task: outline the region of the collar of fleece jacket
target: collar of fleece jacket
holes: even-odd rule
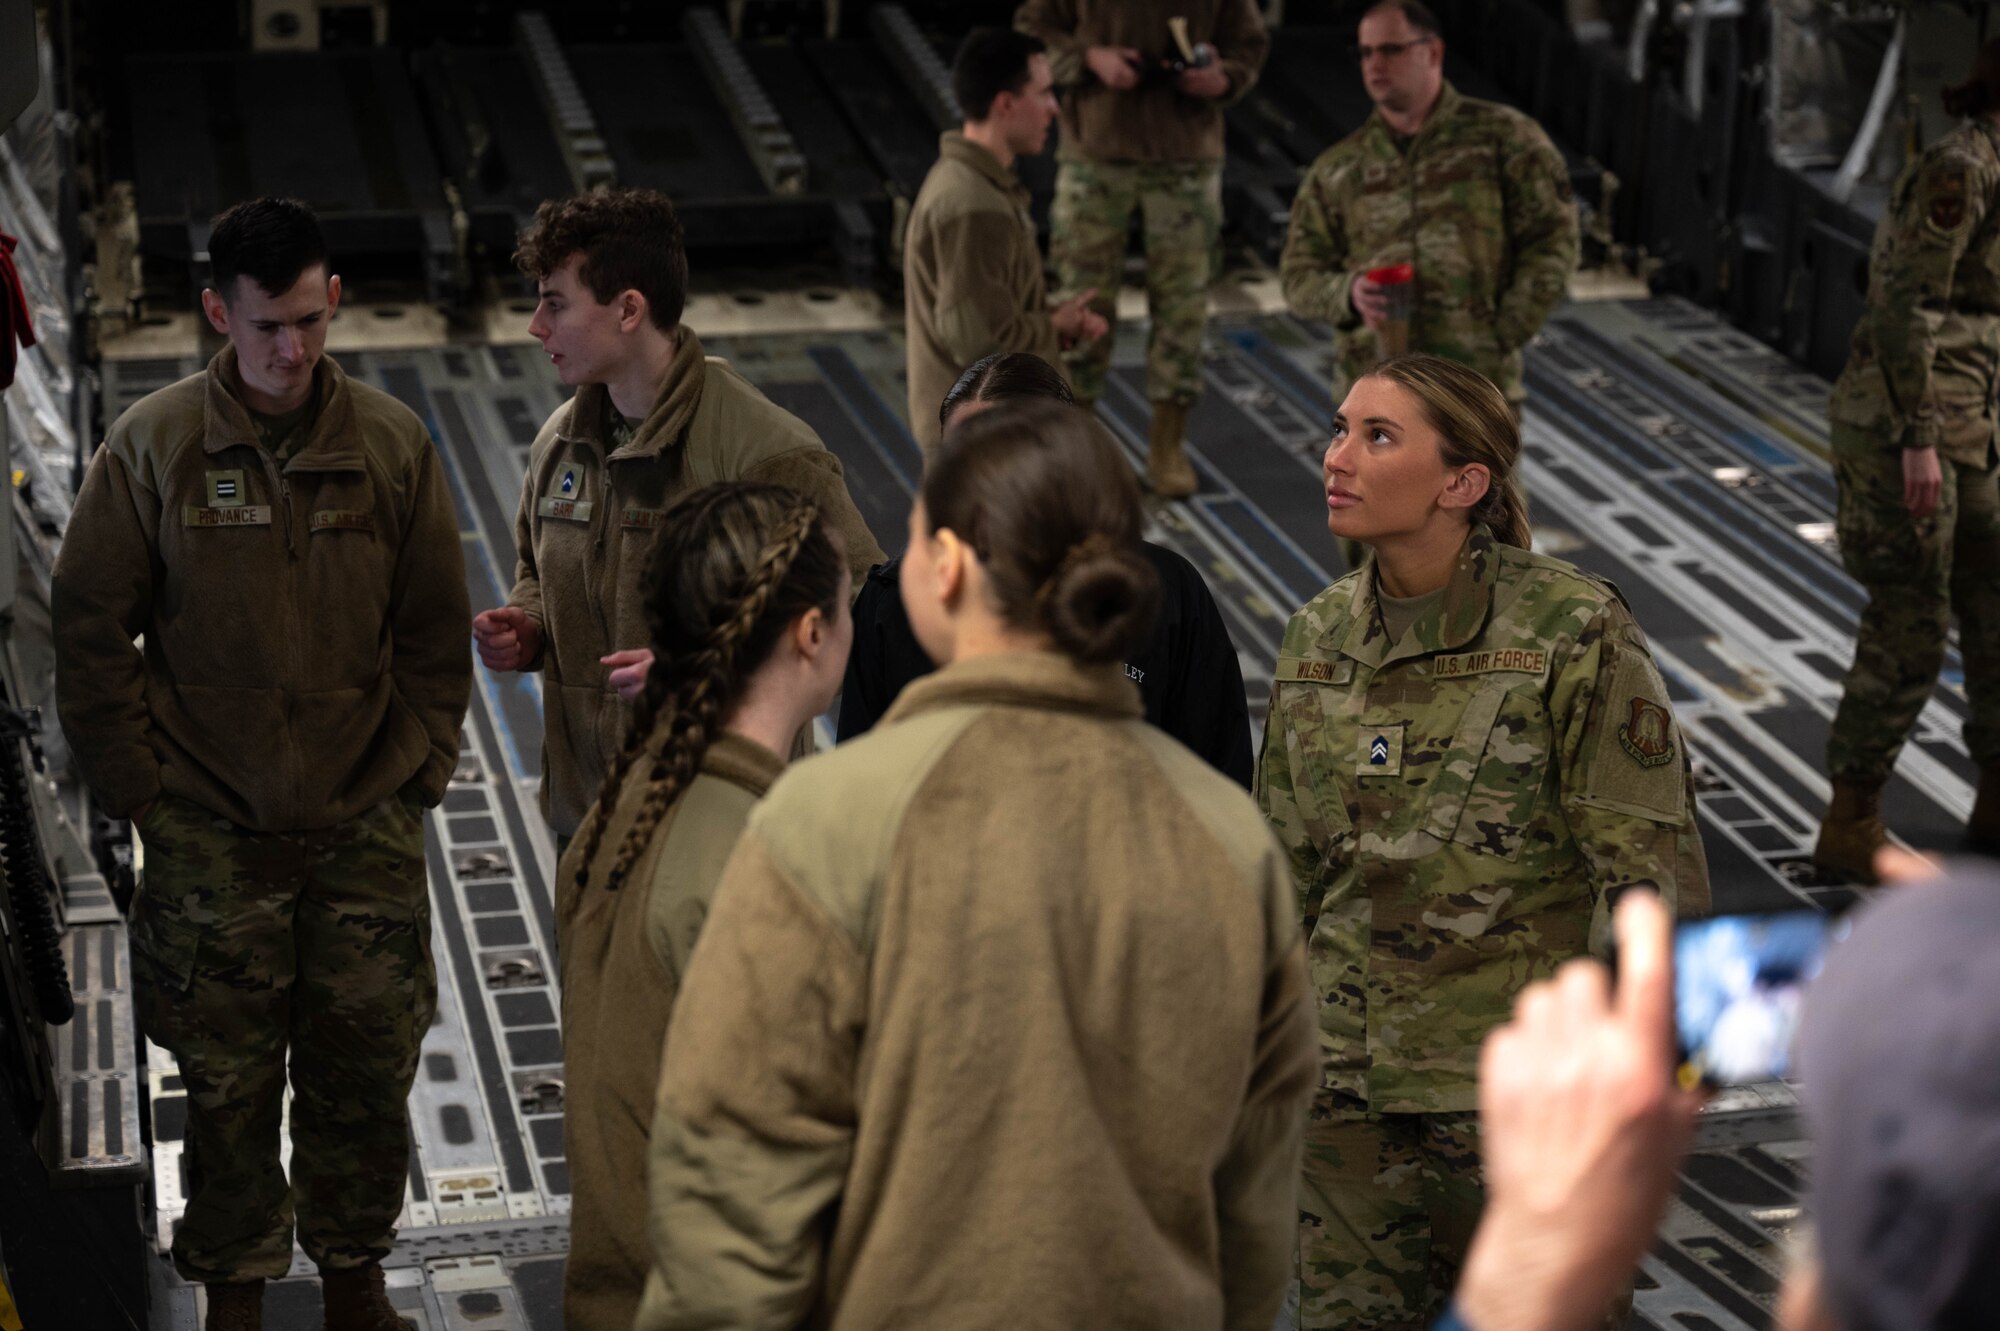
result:
[[[705,384],[707,364],[703,347],[694,331],[683,324],[678,331],[678,347],[661,389],[643,421],[624,444],[607,454],[610,461],[655,456],[683,440],[700,404]],[[600,383],[580,385],[572,400],[573,406],[559,433],[564,442],[591,442],[604,452],[606,425],[611,407],[608,387]]]
[[[985,655],[954,663],[907,686],[883,718],[884,725],[934,708],[971,704],[1003,704],[1135,718],[1144,715],[1140,695],[1119,661],[1085,666],[1058,652],[1022,652]]]

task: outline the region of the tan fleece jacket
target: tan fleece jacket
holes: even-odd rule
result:
[[[1255,0],[1027,0],[1016,12],[1014,27],[1045,42],[1062,103],[1058,157],[1105,162],[1181,163],[1219,161],[1224,157],[1224,107],[1243,97],[1255,83],[1269,50],[1270,38]],[[1085,51],[1096,45],[1137,48],[1149,69],[1178,50],[1167,23],[1173,15],[1187,18],[1190,41],[1210,43],[1229,82],[1229,92],[1219,101],[1181,93],[1170,74],[1149,74],[1138,88],[1119,92],[1102,83],[1086,64]]]
[[[904,250],[909,411],[913,433],[928,455],[940,439],[939,408],[946,393],[969,365],[992,353],[1030,352],[1057,366],[1061,352],[1049,312],[1042,261],[1026,186],[988,150],[953,130],[940,137],[940,157],[927,176],[911,210]]]
[[[693,330],[682,328],[679,351],[652,410],[630,440],[614,451],[606,450],[609,392],[601,385],[586,385],[550,416],[533,444],[517,517],[517,581],[508,599],[542,624],[542,655],[531,667],[545,670],[542,811],[557,833],[573,835],[622,739],[629,710],[609,687],[602,655],[647,645],[641,589],[663,511],[683,494],[722,481],[753,481],[790,487],[818,500],[829,523],[842,535],[856,582],[885,557],[847,493],[840,462],[804,422],[772,403],[721,359],[705,358]]]
[[[604,832],[587,889],[576,885],[582,846],[574,843],[557,872],[557,918],[565,1055],[565,1137],[573,1191],[563,1313],[568,1331],[630,1331],[651,1260],[646,1238],[647,1194],[644,1171],[663,1041],[678,987],[720,874],[755,804],[783,769],[782,759],[752,741],[726,733],[707,749],[698,776],[664,814],[620,889],[607,890],[608,875],[644,801],[645,782],[628,779]]]
[[[164,793],[191,801],[242,826],[271,833],[329,827],[367,810],[413,782],[427,804],[437,804],[455,767],[471,678],[469,611],[458,523],[439,457],[419,418],[391,396],[347,378],[330,356],[316,367],[317,416],[304,443],[282,467],[261,445],[239,392],[234,348],[224,348],[205,371],[144,397],[117,420],[87,471],[54,574],[53,609],[59,715],[80,771],[106,810],[126,815]]]
[[[771,1329],[1147,1327],[1269,1331],[1293,1267],[1299,1151],[1308,1096],[1317,1079],[1313,1007],[1286,863],[1245,792],[1140,718],[1140,699],[1117,665],[1082,669],[1061,656],[1031,653],[963,661],[909,686],[876,731],[792,768],[758,808],[724,874],[670,1024],[650,1154],[654,1266],[635,1327]]]

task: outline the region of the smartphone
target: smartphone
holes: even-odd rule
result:
[[[1680,1062],[1676,1077],[1682,1085],[1734,1086],[1792,1077],[1797,1029],[1807,988],[1820,971],[1827,948],[1847,932],[1847,920],[1810,909],[1783,913],[1725,915],[1679,924],[1675,933],[1675,1003]]]

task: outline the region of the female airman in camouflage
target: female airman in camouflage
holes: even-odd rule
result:
[[[1301,1327],[1370,1331],[1428,1326],[1452,1285],[1481,1204],[1475,1109],[1478,1047],[1525,986],[1602,939],[1613,893],[1646,884],[1686,911],[1705,907],[1707,887],[1685,747],[1643,636],[1614,587],[1562,561],[1530,553],[1526,510],[1513,481],[1520,437],[1504,395],[1478,373],[1432,355],[1392,358],[1356,382],[1338,412],[1324,470],[1331,533],[1363,542],[1373,558],[1306,605],[1290,622],[1281,650],[1259,772],[1259,799],[1291,858],[1320,1006],[1324,1074],[1308,1126],[1301,1204]]]

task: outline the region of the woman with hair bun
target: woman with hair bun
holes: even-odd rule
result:
[[[1709,892],[1684,741],[1643,635],[1614,587],[1560,560],[1531,553],[1527,513],[1514,481],[1520,433],[1504,395],[1474,370],[1430,355],[1390,359],[1356,382],[1338,411],[1323,467],[1330,533],[1366,546],[1369,559],[1294,615],[1283,640],[1259,766],[1258,797],[1290,857],[1319,1006],[1324,1076],[1307,1127],[1300,1211],[1301,1327],[1372,1331],[1429,1326],[1453,1284],[1481,1206],[1475,1109],[1479,1047],[1525,986],[1606,938],[1613,894],[1644,885],[1686,913],[1705,911]]]
[[[1147,719],[1247,789],[1252,779],[1251,731],[1239,659],[1220,610],[1197,568],[1180,554],[1149,541],[1140,546],[1159,579],[1160,599],[1153,630],[1124,661],[1128,675],[1137,683]],[[841,693],[837,732],[843,742],[865,732],[884,715],[904,686],[937,668],[913,635],[900,592],[901,554],[870,570],[854,602],[855,641]],[[940,430],[1004,401],[1034,399],[1073,403],[1070,387],[1053,365],[1029,352],[988,355],[967,368],[946,394],[939,408]]]
[[[669,1327],[1270,1327],[1292,1268],[1299,1136],[1314,1074],[1311,1004],[1285,860],[1244,791],[1141,718],[1140,701],[1120,662],[1146,635],[1158,596],[1134,473],[1102,429],[1075,408],[1039,401],[1002,403],[947,430],[914,507],[901,583],[918,639],[943,668],[909,685],[870,734],[797,765],[760,806],[725,872],[670,1029],[650,1156],[655,1267],[636,1326]]]
[[[654,659],[627,736],[558,871],[557,922],[565,1048],[566,1128],[572,1195],[564,1322],[573,1331],[630,1331],[649,1267],[643,1166],[668,1016],[719,875],[753,807],[781,772],[794,735],[829,707],[842,677],[853,629],[848,607],[851,582],[840,537],[814,500],[782,487],[731,482],[699,489],[668,508],[649,567],[642,603]]]

